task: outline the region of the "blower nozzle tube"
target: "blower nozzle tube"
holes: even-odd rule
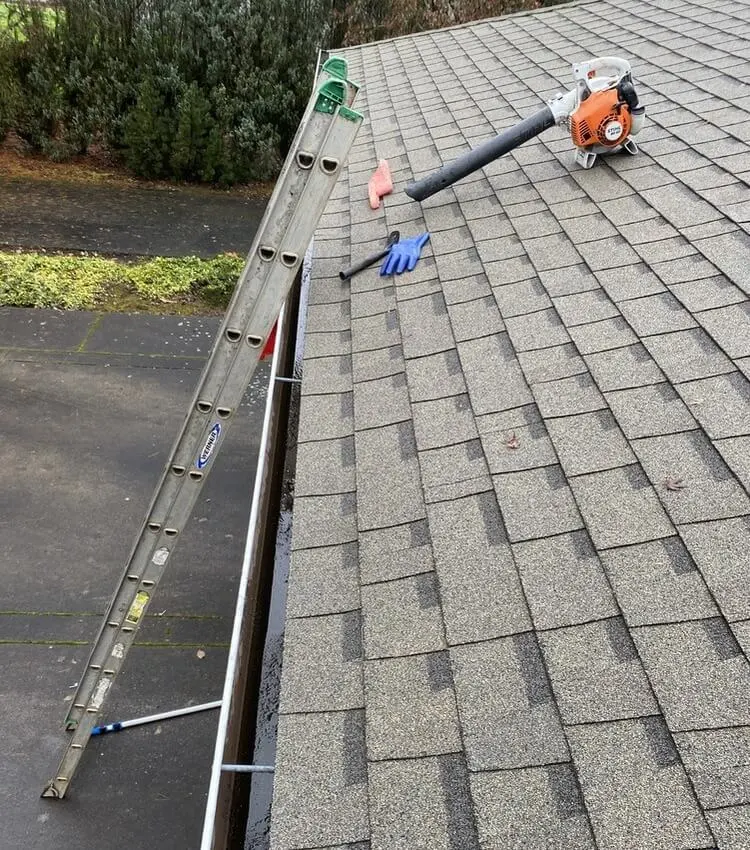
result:
[[[520,123],[498,135],[427,177],[408,185],[405,190],[408,196],[418,201],[422,201],[514,149],[555,125],[556,121],[550,108],[546,106],[536,113],[524,119]]]

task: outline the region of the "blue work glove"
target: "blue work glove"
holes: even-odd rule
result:
[[[407,270],[410,271],[414,269],[420,257],[422,248],[431,237],[427,231],[418,236],[399,241],[393,244],[380,269],[380,275],[385,276],[395,274],[400,274]]]

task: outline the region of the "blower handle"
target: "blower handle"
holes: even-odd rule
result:
[[[508,129],[430,175],[407,186],[405,191],[408,196],[418,201],[422,201],[521,145],[555,125],[556,119],[548,105],[513,127]]]

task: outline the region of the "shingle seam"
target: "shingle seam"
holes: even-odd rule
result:
[[[743,809],[748,808],[749,803],[745,802],[740,803],[720,805],[708,805],[704,807],[707,812],[716,811],[720,811],[728,809],[732,809],[736,808]]]
[[[347,608],[333,612],[314,613],[301,615],[295,615],[287,616],[287,620],[309,620],[329,618],[333,616],[337,617],[357,612],[361,610],[361,607],[355,607],[353,608]],[[354,544],[352,542],[343,545],[350,546]],[[310,550],[295,550],[297,552],[308,551]],[[329,547],[316,547],[319,548],[331,548]],[[309,712],[301,712],[305,714]]]

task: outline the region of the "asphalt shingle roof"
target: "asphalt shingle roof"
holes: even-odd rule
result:
[[[316,233],[307,323],[288,613],[272,825],[272,850],[699,850],[748,850],[750,837],[750,190],[750,5],[746,0],[636,0],[625,5],[596,0],[348,49],[349,73],[363,85],[357,103],[368,118]],[[613,156],[586,172],[576,167],[566,131],[554,129],[419,205],[402,188],[537,109],[541,101],[571,86],[571,62],[612,53],[630,59],[647,116],[638,157]],[[373,268],[342,284],[337,271],[380,247],[391,229],[433,234],[414,272],[385,279]],[[378,212],[368,207],[366,183],[381,157],[388,157],[396,185]]]

